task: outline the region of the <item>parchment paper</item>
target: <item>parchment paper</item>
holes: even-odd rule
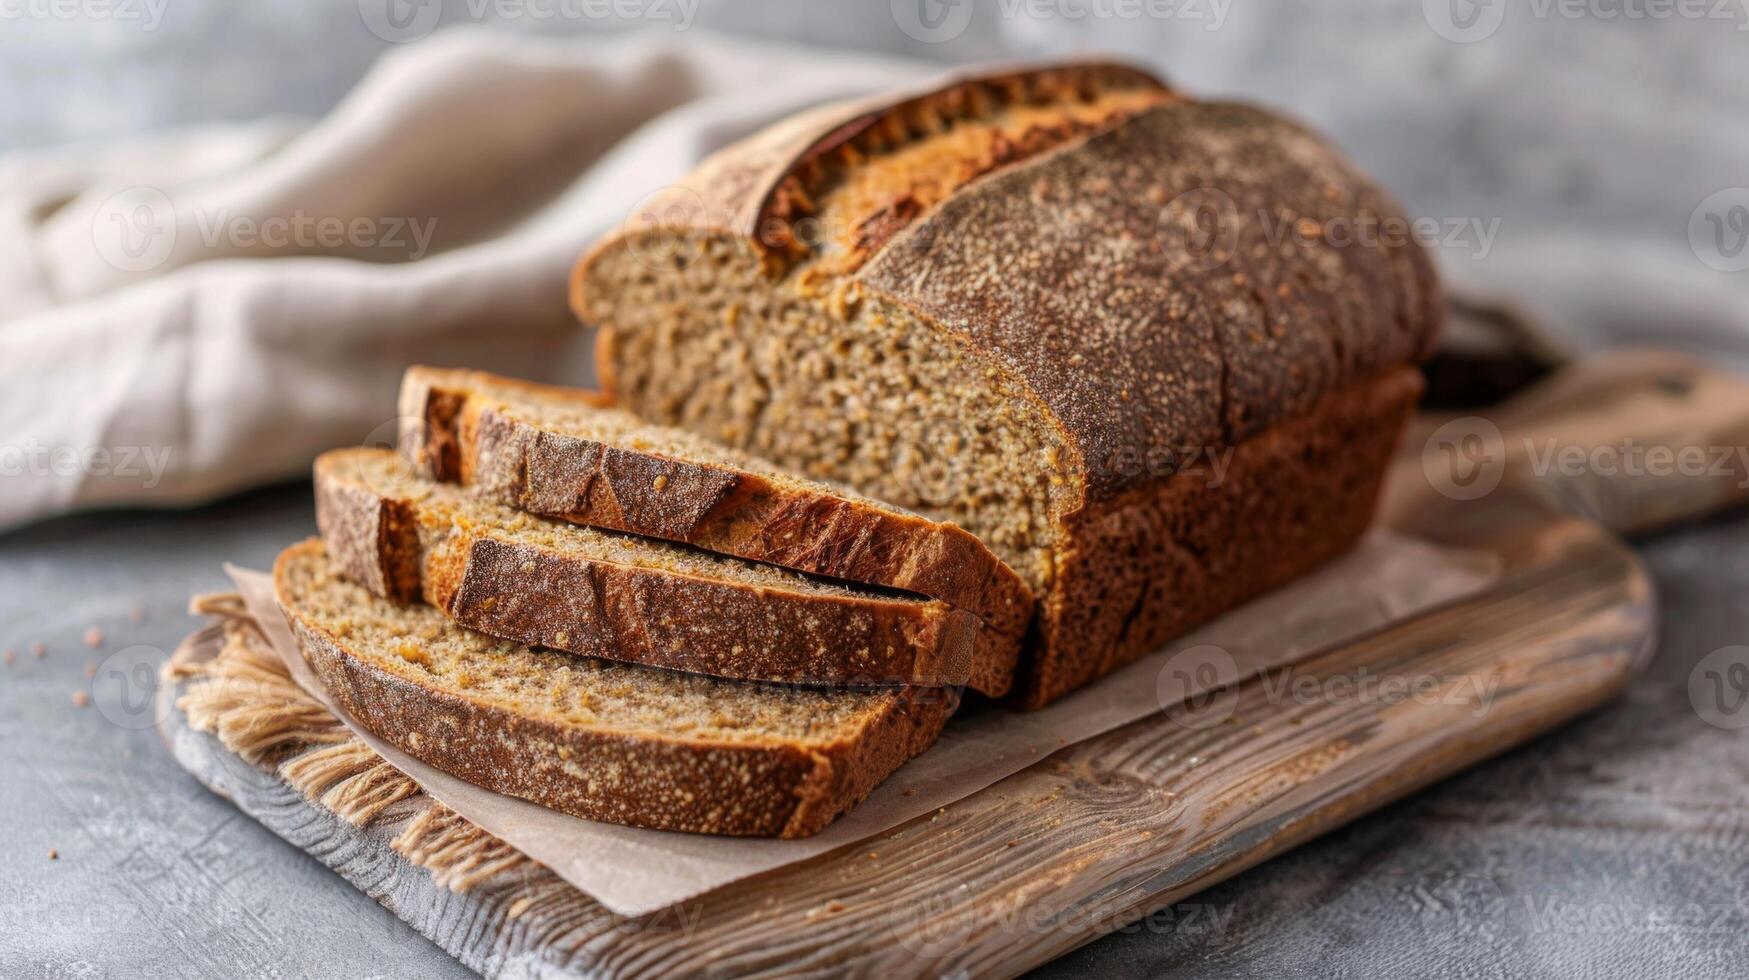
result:
[[[227,566],[227,571],[294,679],[348,725],[363,741],[437,800],[545,866],[616,913],[632,916],[653,912],[732,882],[849,845],[975,793],[1065,747],[1150,715],[1210,687],[1225,685],[1483,590],[1499,576],[1498,559],[1490,553],[1446,549],[1391,533],[1375,530],[1355,551],[1302,580],[1248,604],[1047,708],[1029,713],[990,707],[956,717],[933,749],[902,767],[857,808],[814,837],[798,840],[729,838],[632,828],[580,819],[477,787],[420,762],[378,739],[334,705],[297,647],[265,573]]]

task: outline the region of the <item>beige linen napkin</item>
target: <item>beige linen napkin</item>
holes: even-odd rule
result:
[[[412,362],[467,365],[550,381],[592,383],[586,339],[565,306],[568,267],[591,239],[623,220],[639,199],[685,172],[704,154],[806,104],[902,83],[930,71],[921,65],[704,39],[537,39],[462,28],[392,52],[327,119],[279,119],[0,156],[0,523],[0,529],[70,510],[96,506],[185,504],[301,473],[320,450],[390,436],[399,372]]]

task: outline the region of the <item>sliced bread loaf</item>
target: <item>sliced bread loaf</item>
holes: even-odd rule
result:
[[[1429,252],[1409,234],[1410,217],[1334,148],[1299,124],[1246,105],[1192,101],[1133,67],[1084,63],[1001,69],[792,117],[721,151],[642,206],[582,259],[573,276],[573,307],[597,332],[601,382],[625,410],[969,529],[1025,579],[1037,603],[1036,637],[1017,685],[1021,702],[1038,707],[1348,548],[1365,528],[1397,436],[1421,386],[1413,364],[1431,350],[1445,310]]]
[[[957,686],[969,682],[979,623],[974,615],[937,600],[854,588],[781,569],[659,541],[543,519],[479,497],[461,487],[420,480],[388,449],[344,449],[322,455],[315,465],[318,524],[338,566],[374,593],[404,602],[422,597],[463,625],[494,636],[583,654],[721,677],[822,685],[902,685]]]
[[[687,543],[711,551],[841,579],[918,593],[974,612],[988,629],[981,667],[1009,675],[1033,610],[1026,583],[974,535],[951,523],[932,520],[833,485],[787,473],[775,465],[680,429],[655,426],[605,405],[599,393],[523,382],[477,371],[414,366],[405,375],[401,396],[401,451],[417,473],[430,479],[466,482],[498,502],[557,519]]]
[[[804,837],[817,832],[859,801],[899,766],[932,745],[957,703],[953,689],[900,688],[875,691],[831,691],[719,680],[520,646],[460,628],[428,605],[399,605],[374,596],[338,574],[320,542],[312,539],[287,549],[274,565],[277,595],[303,652],[329,692],[355,721],[412,756],[478,785],[589,819],[660,829],[746,836]]]

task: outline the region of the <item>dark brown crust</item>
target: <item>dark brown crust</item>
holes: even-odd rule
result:
[[[970,685],[986,695],[1006,694],[1033,609],[1030,592],[1020,577],[971,533],[957,526],[873,507],[851,498],[773,482],[754,472],[621,448],[545,430],[505,415],[476,390],[526,389],[546,397],[571,397],[583,405],[600,406],[600,394],[532,385],[480,372],[413,367],[405,375],[402,400],[405,411],[425,411],[430,405],[456,406],[443,421],[433,418],[401,446],[404,456],[438,478],[470,483],[493,500],[546,517],[684,543],[706,550],[846,581],[881,586],[938,599],[976,614],[985,624],[976,641]],[[442,456],[429,446],[458,446],[456,465],[432,465]]]
[[[1159,464],[1191,447],[1235,446],[1279,421],[1303,415],[1322,395],[1422,356],[1443,319],[1434,276],[1424,250],[1413,241],[1399,247],[1335,246],[1297,232],[1299,227],[1339,230],[1374,221],[1408,229],[1402,210],[1333,151],[1296,125],[1247,106],[1174,102],[1141,112],[1118,127],[968,187],[893,241],[861,274],[862,285],[962,338],[1038,395],[1082,459],[1087,506],[1114,499],[1164,476]],[[1180,194],[1218,186],[1222,262],[1199,263],[1162,216]],[[1001,255],[1027,275],[983,275],[991,255]]]
[[[1029,654],[1016,685],[1016,699],[1025,707],[1036,708],[1157,648],[1172,638],[1253,597],[1287,583],[1351,548],[1370,524],[1386,468],[1423,385],[1417,369],[1401,368],[1326,395],[1307,413],[1258,434],[1235,448],[1223,477],[1212,482],[1213,466],[1200,465],[1168,479],[1159,490],[1142,491],[1082,513],[1069,527],[1059,554],[1058,587],[1041,606],[1039,646]]]
[[[443,688],[379,668],[348,651],[343,641],[307,622],[284,579],[287,563],[322,547],[311,540],[286,550],[275,564],[277,594],[303,653],[331,697],[360,725],[418,759],[482,787],[585,818],[655,829],[742,836],[806,837],[818,832],[861,800],[898,767],[933,744],[957,704],[953,691],[902,689],[891,694],[891,706],[855,740],[822,749],[785,744],[735,745],[588,729],[545,719],[532,704],[528,713],[508,711],[455,690]]]
[[[646,568],[577,559],[490,537],[470,539],[458,577],[430,576],[427,596],[459,623],[487,634],[576,653],[720,677],[820,685],[909,683],[930,686],[958,686],[968,679],[975,619],[966,613],[941,607],[922,612],[919,604],[769,592],[740,583],[654,573]]]
[[[827,686],[958,686],[968,683],[979,624],[975,616],[938,601],[792,591],[575,556],[457,526],[417,501],[386,498],[348,478],[349,457],[377,450],[343,450],[325,454],[316,462],[316,492],[324,537],[349,579],[387,598],[421,596],[460,624],[496,637],[597,657],[729,678]],[[376,533],[385,513],[400,513],[408,526],[439,526],[437,541],[415,534],[386,536]],[[410,568],[414,587],[395,592],[383,586]]]

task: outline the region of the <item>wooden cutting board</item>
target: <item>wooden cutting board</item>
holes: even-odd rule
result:
[[[468,966],[488,976],[823,975],[917,976],[1018,974],[1604,703],[1621,691],[1651,654],[1655,611],[1646,575],[1613,531],[1642,531],[1742,502],[1749,475],[1735,449],[1749,443],[1749,386],[1670,355],[1639,354],[1586,363],[1481,416],[1419,419],[1389,480],[1383,520],[1412,534],[1499,554],[1505,573],[1491,591],[1317,655],[1294,670],[1300,684],[1382,676],[1435,677],[1497,685],[1485,706],[1466,698],[1284,699],[1260,680],[1222,694],[1221,725],[1175,710],[1071,747],[958,803],[859,845],[734,885],[641,920],[621,919],[547,873],[506,875],[456,895],[388,847],[409,817],[393,809],[361,830],[310,803],[268,769],[247,764],[168,709],[160,730],[177,760],[209,787],[376,899]],[[1708,454],[1706,468],[1661,466],[1655,447]]]

